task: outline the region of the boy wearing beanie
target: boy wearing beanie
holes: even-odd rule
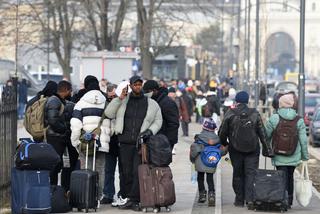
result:
[[[216,135],[215,131],[217,127],[213,119],[209,118],[204,120],[202,130],[199,134],[195,136],[195,142],[191,145],[190,152],[190,158],[191,162],[195,164],[195,168],[197,172],[197,180],[198,184],[199,196],[198,203],[204,203],[207,199],[207,192],[205,188],[204,181],[205,173],[206,175],[206,179],[208,186],[208,206],[215,206],[215,190],[213,176],[216,170],[216,167],[209,167],[202,162],[201,153],[204,151],[205,147],[220,147],[220,138]],[[216,158],[213,155],[212,158]]]

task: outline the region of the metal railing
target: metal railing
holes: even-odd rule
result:
[[[14,87],[8,88],[3,88],[2,92],[0,95],[0,214],[2,209],[8,206],[10,201],[10,195],[11,173],[11,169],[13,166],[13,158],[15,150],[17,143],[17,106],[16,95]]]

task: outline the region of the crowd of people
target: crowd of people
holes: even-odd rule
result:
[[[95,76],[87,76],[84,81],[84,87],[73,95],[71,83],[64,80],[57,83],[49,81],[43,90],[28,102],[26,109],[42,96],[48,98],[45,108],[45,123],[47,127],[44,139],[33,139],[37,141],[45,141],[53,146],[63,161],[64,154],[68,154],[70,164],[67,170],[62,161],[50,174],[50,181],[53,186],[58,184],[58,173],[62,171],[62,183],[67,192],[69,188],[71,171],[84,167],[86,150],[82,147],[84,134],[99,128],[99,135],[95,138],[97,147],[96,164],[96,169],[99,173],[100,179],[101,204],[111,204],[122,209],[140,210],[138,167],[141,162],[141,155],[136,147],[138,139],[146,140],[151,136],[161,133],[167,137],[171,146],[172,154],[175,154],[175,144],[179,142],[178,130],[181,125],[182,137],[189,136],[189,125],[194,114],[196,123],[202,123],[203,131],[196,136],[195,141],[199,140],[205,143],[201,146],[193,146],[201,152],[206,146],[215,146],[219,144],[223,155],[229,153],[233,169],[233,188],[236,195],[234,205],[239,206],[247,205],[249,209],[253,209],[253,179],[255,171],[259,167],[260,146],[261,142],[264,156],[271,157],[274,165],[287,173],[287,187],[289,198],[289,205],[292,206],[293,194],[293,173],[296,166],[302,161],[308,160],[307,139],[303,119],[297,118],[298,143],[293,155],[285,156],[274,153],[272,146],[272,137],[281,118],[292,120],[297,117],[296,98],[293,94],[285,94],[279,98],[279,104],[274,115],[264,124],[258,111],[248,106],[249,100],[249,94],[244,91],[237,92],[231,85],[225,82],[221,83],[214,79],[204,82],[188,80],[172,81],[168,84],[164,81],[144,80],[139,76],[133,76],[128,80],[115,85],[104,80],[99,82]],[[198,173],[199,204],[208,200],[208,206],[215,206],[215,191],[213,179],[215,167],[205,167],[195,156],[192,160]],[[119,169],[120,191],[115,193],[115,171],[118,164]],[[208,193],[205,189],[204,181],[205,173],[208,186]],[[243,120],[247,126],[243,126]]]

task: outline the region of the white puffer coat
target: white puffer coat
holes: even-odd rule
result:
[[[73,146],[77,147],[80,143],[79,137],[80,138],[82,129],[87,132],[90,132],[97,128],[102,115],[104,111],[106,99],[104,95],[100,91],[96,90],[91,90],[84,95],[74,107],[73,115],[71,121],[71,141]],[[111,120],[106,118],[103,122],[101,126],[101,136],[99,136],[101,144],[99,151],[105,152],[109,152],[109,148],[110,136],[112,135]]]

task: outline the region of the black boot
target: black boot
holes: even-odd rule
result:
[[[207,192],[205,191],[201,191],[200,193],[199,191],[199,196],[198,203],[205,203],[205,202],[207,198]]]
[[[208,205],[209,207],[214,206],[215,206],[215,192],[211,191],[209,191],[208,194]]]

